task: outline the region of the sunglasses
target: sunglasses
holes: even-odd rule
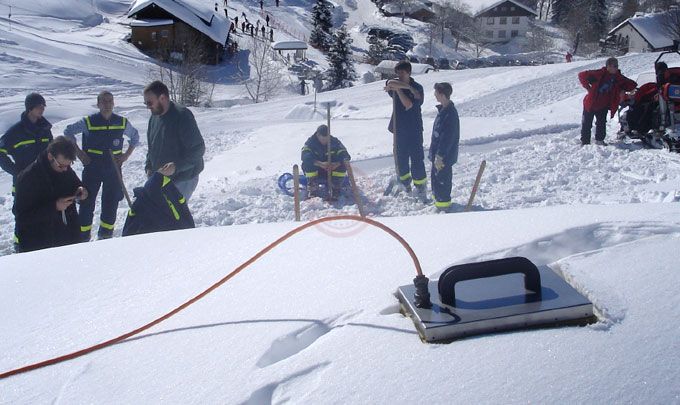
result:
[[[53,158],[52,161],[59,169],[65,169],[71,166],[73,162],[74,161],[67,161],[67,163],[64,163],[60,162],[55,158]]]

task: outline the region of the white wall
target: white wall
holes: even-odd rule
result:
[[[650,51],[649,44],[642,38],[638,32],[634,30],[630,24],[626,24],[618,30],[616,31],[616,35],[622,38],[628,36],[629,40],[628,52],[646,52]]]
[[[517,37],[525,37],[529,27],[529,17],[520,15],[518,24],[513,24],[513,17],[477,17],[477,21],[481,30],[483,35],[489,40],[493,42],[500,42],[509,40],[512,38],[511,31],[517,31]],[[506,22],[505,24],[501,24],[501,18],[505,18]],[[500,32],[505,32],[505,37],[501,36]]]

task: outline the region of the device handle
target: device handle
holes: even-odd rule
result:
[[[455,284],[462,281],[492,277],[519,273],[524,274],[524,279],[525,289],[532,291],[537,294],[541,294],[541,282],[539,270],[531,261],[524,257],[512,257],[488,261],[451,266],[445,270],[441,275],[438,282],[438,289],[440,296],[441,302],[447,305],[455,306]]]

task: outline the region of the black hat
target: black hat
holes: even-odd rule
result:
[[[25,97],[25,105],[26,111],[30,111],[35,108],[42,105],[42,106],[46,106],[46,102],[44,98],[44,97],[37,93],[31,93]]]
[[[325,125],[321,125],[317,128],[316,133],[317,134],[321,136],[327,136],[329,133],[328,127]]]

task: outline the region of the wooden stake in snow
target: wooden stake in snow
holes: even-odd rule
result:
[[[477,191],[479,186],[480,181],[484,171],[486,165],[486,161],[484,160],[483,160],[480,165],[474,185],[468,202],[466,208],[465,206],[464,212],[468,212],[471,208]]]
[[[345,161],[344,163],[347,170],[347,174],[348,174],[352,190],[353,196],[358,208],[361,218],[366,216],[364,211],[363,204],[360,198],[356,184],[353,172],[351,165],[349,161]]]

